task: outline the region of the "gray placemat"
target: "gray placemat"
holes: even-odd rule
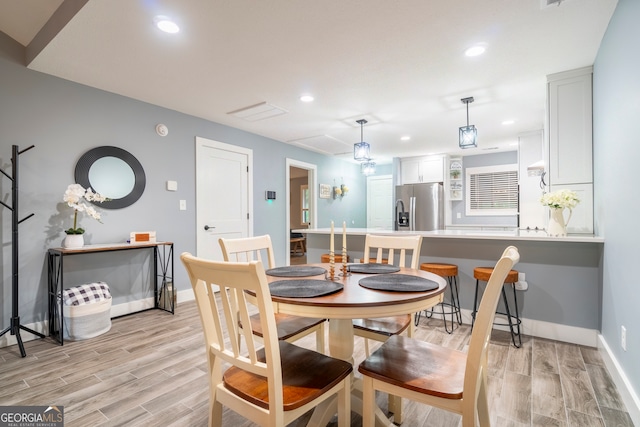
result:
[[[327,270],[321,267],[305,266],[284,266],[266,270],[267,275],[278,277],[307,277],[325,274]]]
[[[409,292],[423,292],[437,289],[439,286],[437,282],[424,278],[416,276],[401,274],[384,274],[382,275],[371,276],[363,278],[359,281],[359,285],[366,288],[386,291]]]
[[[353,273],[373,274],[394,273],[400,271],[399,267],[393,265],[378,263],[366,263],[364,264],[353,264],[349,265],[349,271]]]
[[[308,298],[326,295],[337,292],[343,289],[343,284],[325,280],[301,279],[303,280],[283,280],[270,283],[269,286],[272,296],[299,298]]]

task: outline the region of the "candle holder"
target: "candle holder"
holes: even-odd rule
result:
[[[342,252],[342,262],[341,273],[340,275],[344,277],[349,276],[352,274],[348,271],[347,264],[347,254],[346,247],[343,247]]]
[[[335,277],[335,255],[333,251],[330,251],[330,257],[329,276],[329,280],[334,281]]]

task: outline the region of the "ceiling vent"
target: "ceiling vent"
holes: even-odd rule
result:
[[[319,135],[287,141],[287,143],[296,145],[320,153],[330,155],[335,155],[342,154],[346,152],[351,153],[352,151],[352,145],[346,143],[328,135]]]
[[[277,116],[287,114],[288,111],[267,102],[263,102],[253,105],[229,112],[226,114],[248,121],[253,122]]]

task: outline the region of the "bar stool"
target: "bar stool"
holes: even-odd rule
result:
[[[321,257],[321,262],[324,263],[329,263],[330,261],[330,254],[322,254]],[[335,254],[334,257],[334,262],[338,264],[342,263],[343,259],[341,254]],[[349,262],[349,255],[347,255],[346,263],[347,262]]]
[[[515,284],[518,280],[518,271],[514,270],[510,270],[504,281],[502,289],[502,296],[506,312],[501,312],[496,310],[496,313],[507,316],[508,324],[493,323],[497,325],[509,326],[511,334],[512,341],[515,347],[521,348],[521,333],[520,329],[521,321],[519,314]],[[493,271],[493,267],[476,267],[474,270],[474,277],[476,281],[474,304],[472,315],[472,328],[475,321],[475,317],[478,305],[478,290],[480,281],[488,281]],[[504,286],[510,284],[513,290],[513,296],[515,308],[515,315],[512,316]],[[516,336],[518,339],[518,343],[516,343]]]
[[[435,274],[444,278],[448,281],[450,294],[450,298],[449,302],[444,302],[437,304],[441,306],[445,330],[450,335],[453,331],[456,320],[459,326],[462,322],[458,289],[458,266],[454,264],[438,263],[422,263],[419,269]],[[447,323],[445,311],[445,306],[450,307],[451,323],[451,331],[447,327]],[[425,317],[430,318],[433,314],[433,309],[425,310]],[[415,320],[416,327],[418,325],[421,312],[417,312]]]

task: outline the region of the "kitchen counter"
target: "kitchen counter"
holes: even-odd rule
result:
[[[586,243],[604,243],[604,237],[600,237],[586,234],[572,234],[565,237],[551,237],[547,235],[545,231],[537,230],[521,230],[517,229],[511,230],[464,229],[437,230],[431,231],[400,231],[376,229],[358,228],[347,228],[346,232],[348,236],[364,236],[368,234],[387,235],[421,235],[427,238],[492,240],[527,241]],[[319,228],[315,229],[301,229],[292,231],[307,234],[330,234],[330,228]],[[336,236],[341,235],[342,231],[341,227],[336,226],[334,232]]]
[[[419,262],[453,263],[459,267],[460,295],[464,321],[469,324],[475,289],[474,268],[481,266],[493,266],[507,246],[512,245],[517,247],[520,253],[520,260],[515,269],[524,274],[526,283],[518,293],[518,304],[523,320],[524,334],[596,347],[600,322],[603,266],[602,262],[605,239],[598,236],[577,234],[564,237],[548,237],[544,231],[530,231],[496,227],[484,229],[467,227],[459,229],[414,232],[359,228],[346,228],[347,249],[351,262],[357,262],[364,257],[364,243],[366,234],[409,235],[421,234],[423,238]],[[329,252],[330,228],[293,230],[306,235],[307,263],[320,262],[321,255]],[[338,255],[342,249],[342,224],[335,227],[335,251]]]

